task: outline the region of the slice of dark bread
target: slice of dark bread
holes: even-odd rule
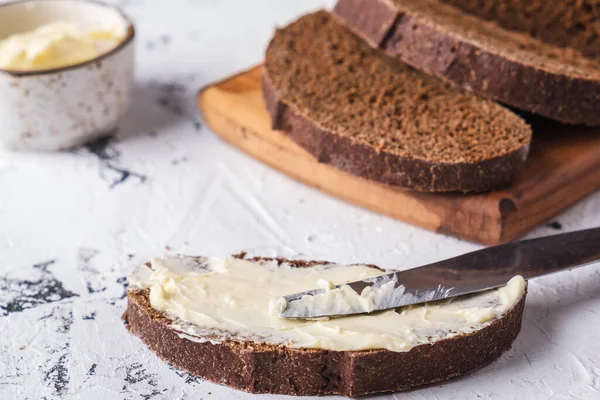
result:
[[[598,22],[600,18],[600,2],[596,0],[440,0],[443,2],[459,8],[464,11],[484,19],[495,21],[505,29],[523,32],[544,42],[561,47],[570,47],[581,51],[583,55],[592,58],[600,57],[600,26]]]
[[[483,192],[508,186],[520,173],[528,152],[532,130],[520,117],[496,103],[455,88],[393,59],[373,49],[338,23],[325,10],[301,18],[283,29],[277,31],[266,52],[263,90],[274,128],[287,132],[294,141],[314,155],[319,162],[326,163],[364,178],[400,187],[426,192]]]
[[[261,343],[229,340],[214,344],[209,342],[193,341],[182,337],[169,326],[172,321],[169,317],[151,307],[148,290],[130,290],[128,292],[128,305],[123,317],[129,331],[137,336],[159,356],[169,363],[194,375],[247,392],[295,395],[331,395],[336,394],[354,397],[374,393],[401,391],[450,379],[468,374],[492,362],[510,347],[520,330],[526,295],[506,314],[479,330],[429,344],[419,345],[406,352],[396,352],[385,350],[355,351],[335,351],[292,348]],[[277,260],[278,264],[287,263],[299,268],[308,268],[324,262]],[[273,261],[268,258],[254,258],[253,261]]]
[[[520,109],[569,124],[600,125],[600,2],[593,0],[339,0],[334,12],[338,19],[366,40],[371,46],[383,49],[386,53],[433,75]]]

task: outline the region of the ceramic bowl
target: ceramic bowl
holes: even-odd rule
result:
[[[122,27],[127,33],[125,38],[116,48],[96,58],[79,64],[55,69],[20,72],[0,69],[0,142],[7,148],[22,150],[57,150],[73,147],[114,130],[118,121],[127,110],[131,99],[134,65],[134,46],[135,30],[132,22],[118,9],[98,2],[77,0],[28,0],[0,5],[0,40],[12,34],[26,32],[48,23],[59,20],[73,22],[84,28],[107,25]]]

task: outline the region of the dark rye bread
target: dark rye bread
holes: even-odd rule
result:
[[[471,333],[415,347],[407,352],[395,352],[384,350],[338,352],[315,349],[301,349],[250,342],[229,341],[218,344],[202,343],[182,338],[168,326],[172,319],[151,308],[147,290],[129,290],[128,295],[128,306],[123,316],[129,331],[140,338],[150,349],[167,362],[196,376],[248,392],[293,395],[342,395],[353,397],[374,393],[402,391],[466,375],[492,362],[510,347],[520,330],[525,301],[525,295],[514,308],[501,318],[482,329]],[[288,262],[297,267],[307,268],[323,262],[292,261],[277,258],[278,263]],[[255,261],[272,259],[255,257]]]
[[[600,126],[600,3],[596,0],[339,0],[334,13],[340,20],[374,47],[382,49],[387,53],[422,70],[456,84],[523,110],[566,123]]]
[[[487,20],[494,20],[505,29],[523,32],[544,42],[561,47],[569,47],[579,50],[587,57],[596,58],[600,55],[600,1],[596,0],[442,0],[442,2],[455,6],[466,12]]]
[[[426,192],[483,192],[508,186],[520,173],[528,152],[532,130],[520,117],[496,103],[455,88],[376,51],[338,23],[325,10],[301,18],[276,33],[266,52],[263,90],[274,128],[287,132],[292,139],[322,162],[364,178],[395,186]]]

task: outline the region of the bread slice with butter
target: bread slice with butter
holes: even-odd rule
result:
[[[339,265],[334,263],[263,258],[245,259],[235,256],[229,258],[181,257],[157,259],[139,269],[130,277],[127,309],[123,316],[129,330],[167,362],[194,375],[247,392],[295,395],[323,395],[338,394],[352,397],[375,393],[406,390],[467,374],[492,362],[510,347],[520,330],[526,292],[525,282],[518,276],[503,288],[457,299],[358,316],[312,321],[281,319],[269,310],[269,302],[279,296],[320,286],[327,287],[329,282],[339,284],[382,274],[383,270],[371,265]]]

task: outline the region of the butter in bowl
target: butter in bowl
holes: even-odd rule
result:
[[[69,0],[28,0],[0,5],[0,143],[5,147],[18,150],[59,150],[73,147],[114,130],[130,104],[134,69],[134,46],[135,30],[132,22],[116,8],[93,1]]]

